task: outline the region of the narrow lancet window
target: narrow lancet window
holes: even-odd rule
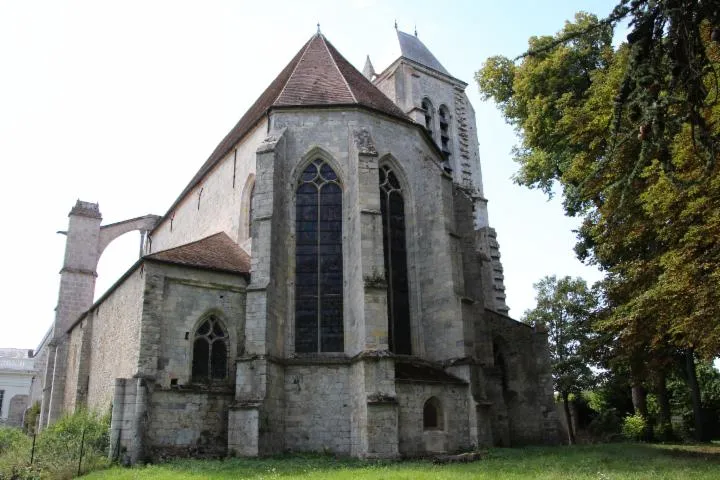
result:
[[[385,272],[388,292],[387,297],[389,347],[392,352],[400,354],[411,354],[410,316],[405,225],[404,200],[400,184],[396,176],[388,166],[382,166],[379,175],[380,186]]]
[[[445,105],[441,105],[439,109],[440,137],[440,145],[444,158],[444,167],[446,170],[451,168],[450,165],[451,148],[450,139],[450,126],[449,128],[450,116],[449,111]]]
[[[193,345],[192,370],[192,381],[197,382],[201,382],[223,380],[227,378],[228,364],[228,335],[221,321],[216,316],[211,315],[199,326],[195,333]]]
[[[253,202],[255,191],[255,184],[253,183],[250,193],[249,197],[248,206],[248,211],[247,226],[248,238],[252,239],[253,230],[252,226],[253,214]]]
[[[426,130],[427,130],[431,137],[433,137],[433,108],[432,104],[428,98],[424,98],[421,105],[424,112],[424,117]]]
[[[342,244],[342,189],[335,171],[322,160],[318,159],[309,165],[301,174],[296,192],[296,285],[295,308],[295,350],[300,353],[321,352],[342,352],[344,348],[343,317],[343,267]]]

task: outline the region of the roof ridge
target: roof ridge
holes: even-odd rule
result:
[[[334,67],[342,79],[353,100],[354,103],[359,103],[357,98],[344,75],[340,70],[339,66],[337,65],[337,61],[330,51],[327,45],[327,41],[323,35],[321,35],[322,40],[327,53],[331,59]]]
[[[275,98],[270,104],[271,106],[275,104],[282,96],[286,89],[289,83],[289,81],[294,75],[298,67],[301,63],[306,54],[309,49],[309,47],[312,42],[314,38],[311,38],[310,41],[306,42],[303,53],[298,60],[284,83],[283,87],[279,93]],[[315,34],[314,37],[319,36],[323,36],[320,34]]]

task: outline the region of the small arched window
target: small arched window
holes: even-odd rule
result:
[[[435,397],[432,397],[426,401],[423,408],[423,430],[443,430],[443,422],[441,405],[439,400]]]
[[[424,112],[425,127],[432,138],[433,136],[433,114],[434,112],[432,104],[428,98],[424,98],[421,105]]]
[[[226,379],[228,371],[228,335],[221,321],[214,315],[210,315],[207,319],[200,324],[195,333],[193,343],[192,372],[192,381],[197,382],[217,381]]]
[[[329,164],[318,158],[305,168],[298,182],[296,193],[296,228],[295,331],[295,351],[301,353],[326,352],[342,352],[344,348],[343,307],[342,201],[342,190],[338,176]]]

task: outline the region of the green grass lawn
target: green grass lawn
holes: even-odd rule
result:
[[[491,449],[483,459],[472,463],[436,465],[428,461],[365,461],[350,459],[337,459],[325,456],[288,456],[260,459],[231,459],[220,461],[182,460],[165,464],[126,469],[119,467],[93,473],[82,478],[93,479],[259,479],[381,479],[389,480],[460,479],[711,479],[720,480],[720,445],[689,446],[673,445],[610,444],[572,447],[532,447],[521,449]]]

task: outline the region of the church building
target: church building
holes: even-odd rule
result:
[[[546,332],[508,317],[498,243],[489,223],[482,179],[474,112],[465,93],[466,83],[452,76],[416,36],[397,31],[401,56],[378,74],[368,58],[362,73],[350,64],[321,33],[313,35],[224,138],[162,217],[150,215],[103,226],[98,204],[80,201],[71,209],[55,322],[35,361],[42,379],[40,427],[83,406],[103,413],[112,407],[111,456],[133,462],[169,455],[267,455],[285,452],[318,451],[365,458],[412,456],[468,450],[476,447],[557,443],[558,437]],[[143,239],[141,258],[100,298],[93,303],[97,262],[105,247],[118,235],[138,229]]]

